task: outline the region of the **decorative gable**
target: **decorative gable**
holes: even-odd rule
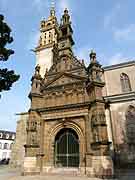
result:
[[[67,73],[63,73],[65,72],[62,73],[57,76],[52,80],[48,82],[47,83],[45,86],[46,88],[56,86],[67,84],[70,84],[75,83],[80,81],[80,82],[85,80],[85,77],[82,77]]]
[[[69,71],[73,71],[71,70],[76,69],[85,68],[83,61],[82,62],[80,61],[75,57],[70,58],[65,56],[66,57],[62,57],[62,58],[57,60],[57,63],[54,63],[50,69],[48,73],[50,75],[58,72],[65,71],[63,72]]]

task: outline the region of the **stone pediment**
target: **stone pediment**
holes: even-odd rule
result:
[[[85,80],[85,77],[82,77],[75,75],[67,73],[63,73],[65,72],[61,73],[58,75],[52,80],[48,82],[47,83],[45,86],[46,88],[56,86],[67,84],[70,84]]]
[[[59,71],[59,72],[62,71],[72,71],[74,69],[80,69],[85,68],[83,63],[80,61],[75,57],[70,58],[66,57],[64,57],[60,59],[56,62],[58,63],[54,63],[50,69],[48,73],[50,75]]]

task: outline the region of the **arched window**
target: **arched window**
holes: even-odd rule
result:
[[[4,149],[8,149],[9,148],[9,144],[7,143],[4,144]]]
[[[10,138],[9,137],[9,134],[6,134],[6,139]]]
[[[127,74],[123,73],[120,75],[121,86],[122,92],[127,92],[131,91],[131,87],[129,78]]]

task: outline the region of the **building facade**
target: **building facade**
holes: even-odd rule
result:
[[[49,62],[49,67],[44,66],[38,58],[38,63],[35,68],[35,72],[32,78],[32,85],[29,97],[31,100],[31,106],[29,112],[29,116],[26,127],[27,137],[25,147],[25,156],[24,161],[23,174],[32,174],[63,171],[65,169],[75,169],[79,173],[91,176],[97,176],[99,177],[104,175],[113,176],[113,165],[109,150],[110,144],[108,136],[106,119],[105,115],[106,103],[103,97],[102,90],[106,83],[102,79],[104,70],[96,58],[96,53],[91,50],[89,64],[87,68],[83,61],[78,60],[74,55],[72,48],[74,41],[72,36],[73,32],[69,15],[67,9],[64,10],[60,24],[59,26],[56,22],[55,12],[53,8],[50,12],[49,20],[41,22],[41,35],[39,44],[35,51],[38,55],[38,57],[42,56],[42,52],[48,50],[52,55],[52,60],[48,59],[48,57],[44,55],[44,63]],[[52,45],[52,49],[48,48]],[[43,72],[43,67],[44,69],[44,75]]]
[[[72,48],[74,41],[72,36],[73,32],[67,8],[65,10],[60,24],[58,24],[54,8],[51,8],[49,19],[41,21],[41,25],[40,29],[41,35],[37,48],[35,50],[37,61],[34,74],[32,78],[32,85],[29,97],[31,100],[31,106],[28,113],[21,114],[22,120],[18,123],[17,134],[18,134],[15,146],[16,152],[14,155],[14,162],[23,164],[22,171],[23,174],[54,173],[70,171],[74,171],[79,174],[86,174],[89,176],[113,176],[114,172],[114,166],[121,165],[134,164],[135,160],[135,143],[134,139],[135,135],[135,78],[134,74],[135,70],[135,61],[131,61],[106,67],[101,66],[96,57],[96,53],[91,50],[88,68],[82,60],[78,60],[74,55]],[[23,143],[20,143],[21,137],[22,131],[24,135]],[[23,154],[19,149],[24,145]],[[20,161],[19,157],[19,152],[23,155]],[[24,123],[22,127],[21,123]]]
[[[15,133],[13,132],[8,131],[0,130],[0,161],[4,159],[6,159],[4,160],[10,159],[11,155],[12,148],[15,138]]]
[[[108,128],[110,127],[110,129],[108,129],[109,135],[109,139],[112,141],[112,145],[115,153],[115,158],[119,161],[119,165],[122,167],[123,166],[127,167],[127,164],[133,164],[135,161],[135,143],[134,139],[135,135],[135,78],[134,74],[135,68],[135,61],[130,61],[124,63],[113,65],[112,66],[104,67],[104,78],[106,85],[103,91],[105,101],[108,101],[109,105],[107,109],[106,110],[106,117],[108,124]]]

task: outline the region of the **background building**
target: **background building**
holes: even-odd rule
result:
[[[11,151],[12,151],[12,147],[14,143],[16,133],[14,132],[7,131],[1,130],[0,131],[0,160],[6,159],[10,159]]]
[[[124,165],[127,167],[127,163],[133,163],[135,160],[135,143],[134,139],[135,135],[135,78],[134,74],[135,70],[135,61],[130,61],[128,62],[114,65],[110,66],[104,67],[104,80],[106,84],[104,88],[103,95],[104,93],[104,98],[109,104],[108,108],[106,110],[106,116],[108,124],[108,128],[110,127],[110,131],[109,128],[108,131],[109,137],[112,143],[112,145],[121,166]]]

